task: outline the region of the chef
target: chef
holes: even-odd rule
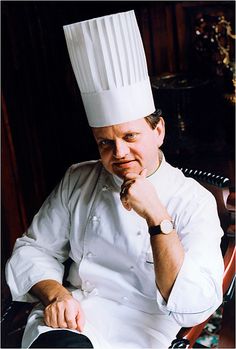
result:
[[[208,318],[222,302],[222,287],[223,261],[220,248],[222,233],[214,197],[194,180],[184,176],[181,171],[168,164],[160,148],[164,141],[165,125],[160,110],[155,110],[143,46],[133,10],[64,26],[64,30],[71,63],[79,86],[87,117],[99,149],[101,159],[74,164],[66,172],[62,180],[45,201],[26,232],[16,241],[13,253],[6,266],[7,281],[14,301],[39,302],[29,316],[22,342],[22,347],[93,347],[98,349],[115,348],[167,348],[181,327],[192,326]],[[69,257],[72,261],[68,275],[69,287],[63,287],[64,263]]]

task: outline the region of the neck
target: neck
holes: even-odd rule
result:
[[[153,172],[146,177],[148,177],[152,176],[159,168],[162,162],[163,158],[163,154],[161,150],[159,148],[158,157],[157,166]]]

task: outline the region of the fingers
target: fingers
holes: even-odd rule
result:
[[[120,193],[121,201],[123,198],[123,202],[127,201],[127,199],[126,197],[129,191],[129,189],[136,180],[137,179],[141,177],[141,178],[145,179],[147,174],[147,169],[143,169],[140,173],[141,174],[133,173],[127,173],[124,181],[121,187],[121,191]]]
[[[122,199],[121,200],[122,204],[125,209],[129,211],[133,210],[131,209],[133,208],[129,205],[128,200],[127,202],[124,198]]]
[[[44,320],[46,325],[50,327],[57,328],[67,328],[80,331],[80,333],[83,329],[85,320],[84,319],[84,315],[82,311],[78,302],[74,298],[70,301],[54,302],[46,307],[44,313]]]
[[[57,316],[57,324],[58,326],[56,327],[63,328],[68,328],[66,327],[71,328],[68,325],[68,323],[65,318],[65,313],[62,311],[58,313]]]
[[[143,169],[139,174],[131,172],[126,174],[124,181],[121,187],[120,198],[123,206],[126,210],[130,211],[135,208],[137,203],[136,198],[139,202],[140,200],[140,196],[142,192],[140,189],[143,185],[143,181],[146,177],[147,173],[147,169]]]
[[[147,169],[145,168],[138,174],[134,172],[132,172],[126,173],[125,177],[125,181],[128,180],[134,179],[132,180],[139,178],[140,176],[144,178],[146,178],[147,174]]]
[[[44,318],[46,325],[54,328],[60,327],[58,325],[57,312],[52,310],[54,309],[53,308],[51,304],[45,308],[44,314]]]
[[[127,195],[128,191],[131,186],[135,181],[136,180],[128,180],[124,182],[121,186],[121,191],[120,193],[121,197]]]
[[[80,316],[80,314],[78,314],[76,318],[76,329],[81,332],[83,331],[84,325],[84,320],[83,322]]]
[[[65,321],[67,325],[68,328],[73,329],[77,329],[76,315],[73,311],[72,312],[70,308],[66,308],[64,314]]]
[[[140,172],[140,176],[144,178],[146,178],[147,174],[147,169],[145,168]]]
[[[81,306],[79,312],[76,317],[77,329],[78,330],[81,332],[82,332],[85,324],[85,317],[83,312],[81,308]]]
[[[50,326],[51,323],[49,313],[47,310],[47,307],[44,312],[44,321],[47,326]]]
[[[132,209],[128,202],[128,192],[130,187],[134,181],[132,180],[128,181],[126,181],[122,184],[121,188],[120,197],[122,204],[125,209],[129,211]]]

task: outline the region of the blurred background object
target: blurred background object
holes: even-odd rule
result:
[[[229,90],[225,95],[225,97],[230,103],[235,104],[235,88],[236,84],[235,59],[235,43],[236,35],[232,33],[232,27],[230,22],[226,20],[224,16],[209,16],[198,18],[195,30],[196,35],[195,38],[195,47],[199,54],[201,59],[203,58],[205,65],[206,63],[212,73],[225,78],[225,87],[226,91]]]

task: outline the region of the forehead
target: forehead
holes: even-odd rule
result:
[[[109,126],[94,128],[92,128],[93,133],[96,139],[97,138],[108,138],[116,136],[121,136],[128,133],[136,133],[134,132],[140,133],[144,132],[148,130],[148,128],[151,130],[150,126],[147,123],[144,118],[136,120],[120,124]]]

